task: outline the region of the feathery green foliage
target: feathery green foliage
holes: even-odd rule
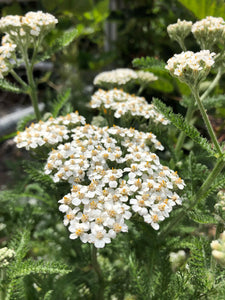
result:
[[[22,89],[21,89],[14,84],[5,79],[0,79],[0,88],[6,91],[12,92],[15,93],[24,93],[26,92]]]
[[[57,117],[60,111],[67,102],[69,100],[71,93],[71,89],[67,89],[67,90],[57,96],[57,99],[53,101],[52,106],[52,115],[54,118]]]
[[[215,155],[215,151],[213,150],[211,146],[205,138],[201,137],[201,136],[198,130],[193,126],[187,123],[183,117],[179,114],[175,114],[173,113],[171,108],[166,106],[163,102],[158,99],[154,98],[153,102],[157,109],[163,114],[164,114],[167,119],[171,121],[172,124],[180,130],[182,131],[195,142],[200,145],[203,149],[207,151],[209,155],[213,156]]]
[[[28,115],[21,119],[17,124],[17,130],[19,131],[23,131],[28,124],[29,123],[34,120],[35,120],[35,115],[31,114],[32,115]]]
[[[163,71],[167,73],[167,70],[165,68],[165,63],[163,61],[156,59],[153,57],[140,57],[142,58],[137,58],[132,61],[133,66],[137,68],[145,69],[149,69],[157,71]]]
[[[69,44],[73,42],[73,40],[83,33],[83,28],[82,26],[80,27],[72,29],[74,30],[67,31],[62,33],[61,37],[58,38],[43,54],[38,55],[36,61],[38,62],[43,61],[50,58],[51,56],[60,51],[65,47],[69,45]]]

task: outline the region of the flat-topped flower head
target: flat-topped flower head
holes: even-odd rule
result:
[[[146,85],[152,82],[157,80],[159,78],[153,74],[153,73],[145,71],[136,71],[138,78],[139,83],[142,85]]]
[[[215,17],[209,16],[204,19],[201,20],[194,23],[192,27],[192,32],[197,41],[200,45],[202,49],[206,49],[213,50],[214,45],[218,43],[225,45],[224,41],[225,35],[225,23],[224,19],[220,17]]]
[[[137,79],[138,77],[137,73],[134,70],[126,68],[121,68],[110,71],[106,71],[99,74],[94,78],[94,85],[97,85],[103,87],[119,87],[131,82]]]
[[[172,76],[176,77],[180,80],[190,85],[196,85],[200,83],[204,79],[205,79],[214,63],[215,63],[214,59],[215,53],[212,53],[208,50],[203,50],[195,53],[191,51],[183,52],[179,54],[175,54],[173,57],[168,60],[165,68],[169,70]]]
[[[30,46],[31,44],[32,37],[36,37],[42,35],[42,37],[48,33],[48,32],[54,28],[58,21],[54,16],[48,13],[44,13],[41,11],[36,12],[28,12],[25,16],[13,15],[9,15],[0,19],[0,31],[7,33],[14,42],[20,40],[28,42],[30,35]]]
[[[1,79],[9,73],[13,66],[12,63],[10,63],[9,59],[13,57],[15,52],[16,46],[15,44],[9,43],[4,43],[4,45],[0,46],[0,77]]]
[[[128,232],[126,221],[130,219],[133,214],[138,214],[157,231],[159,227],[159,222],[168,217],[174,205],[183,203],[176,191],[184,189],[185,184],[177,173],[161,164],[159,158],[155,153],[151,153],[149,146],[156,146],[163,150],[162,144],[159,146],[155,136],[151,133],[140,132],[132,128],[128,129],[116,126],[99,128],[92,125],[86,125],[72,129],[72,141],[58,147],[50,152],[45,169],[45,174],[51,174],[54,182],[65,181],[71,183],[71,191],[60,200],[59,210],[65,214],[64,223],[71,233],[70,238],[80,238],[82,242],[92,243],[98,248],[102,248],[121,232]]]
[[[160,123],[166,125],[170,122],[164,118],[164,116],[156,111],[153,104],[148,104],[144,97],[138,97],[125,92],[119,89],[114,89],[107,91],[100,89],[92,96],[90,104],[91,107],[106,110],[112,110],[116,119],[118,119],[125,115],[129,113],[133,116],[143,117],[152,121],[157,124]]]
[[[25,148],[28,150],[43,146],[52,146],[57,144],[61,142],[65,142],[69,138],[70,134],[70,129],[85,123],[85,118],[81,116],[76,112],[65,116],[61,116],[57,118],[49,118],[46,122],[40,121],[35,124],[33,123],[27,128],[22,132],[18,132],[16,137],[13,139],[16,143],[18,148]]]
[[[169,25],[167,28],[167,31],[169,35],[172,40],[177,40],[175,41],[183,40],[188,36],[191,31],[192,27],[192,22],[190,21],[182,20],[182,22],[179,18],[177,21],[177,23]]]

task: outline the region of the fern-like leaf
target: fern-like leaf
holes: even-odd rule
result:
[[[0,88],[6,91],[7,91],[15,93],[24,93],[24,91],[12,83],[8,81],[5,79],[0,79]]]
[[[56,40],[51,47],[49,47],[47,51],[46,51],[42,54],[38,56],[36,62],[45,61],[43,60],[49,59],[52,55],[61,50],[65,47],[69,45],[72,41],[82,33],[82,29],[76,28],[75,29],[68,31],[64,32],[61,37]]]
[[[206,97],[208,98],[204,99],[203,103],[205,108],[207,109],[216,108],[221,108],[225,106],[225,95],[218,95],[211,97]]]
[[[216,181],[199,200],[207,198],[220,190],[224,189],[225,185],[225,176],[223,175],[219,177]]]
[[[165,68],[165,63],[163,61],[156,59],[153,57],[143,57],[141,58],[137,58],[132,61],[133,66],[137,68],[145,69],[158,70],[167,72],[167,70]]]
[[[63,107],[69,99],[71,94],[71,89],[67,89],[66,91],[61,94],[58,95],[57,99],[53,102],[52,107],[52,115],[54,118],[57,117],[57,116],[59,112]]]
[[[35,115],[31,114],[32,115],[28,115],[23,118],[18,122],[17,126],[17,130],[20,131],[24,131],[24,130],[28,123],[29,123],[34,120],[35,120]]]
[[[188,212],[188,215],[190,219],[197,223],[202,224],[215,224],[216,222],[215,218],[212,215],[212,214],[195,209]]]
[[[22,260],[26,255],[29,250],[30,231],[29,230],[25,230],[21,231],[17,230],[19,231],[14,235],[14,238],[10,241],[9,246],[9,248],[14,250],[15,252],[16,263],[21,262]]]
[[[166,106],[165,104],[158,99],[154,98],[153,102],[158,111],[162,113],[167,119],[171,121],[172,124],[180,130],[182,131],[196,143],[200,145],[203,149],[207,151],[209,155],[213,156],[216,154],[212,147],[206,139],[201,136],[197,129],[193,126],[188,124],[184,118],[179,114],[175,114],[173,113],[171,108]]]
[[[65,265],[57,262],[36,261],[35,261],[31,259],[28,259],[18,264],[17,262],[12,263],[8,269],[7,273],[10,279],[13,279],[26,276],[32,274],[58,274],[63,275],[67,274],[72,271]]]

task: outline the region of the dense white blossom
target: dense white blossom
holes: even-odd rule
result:
[[[37,11],[39,12],[28,12],[25,16],[13,15],[9,15],[0,19],[0,30],[9,34],[11,39],[13,39],[17,37],[19,38],[23,37],[27,33],[30,35],[35,37],[40,35],[44,33],[45,34],[49,31],[54,28],[58,21],[54,16],[48,13],[44,13],[41,11]]]
[[[64,223],[69,228],[71,239],[80,238],[82,242],[92,243],[98,248],[102,248],[121,232],[128,232],[128,227],[125,221],[131,218],[133,214],[137,213],[157,231],[159,227],[159,222],[168,218],[173,206],[182,202],[176,191],[184,188],[184,183],[177,173],[162,165],[157,155],[151,152],[149,146],[153,146],[157,149],[164,150],[153,134],[141,132],[133,129],[121,128],[117,126],[100,128],[90,125],[73,128],[72,142],[59,146],[50,152],[45,169],[45,174],[51,174],[55,182],[63,180],[69,182],[72,186],[71,191],[60,200],[59,210],[65,214]]]
[[[153,104],[148,104],[144,97],[139,97],[126,93],[122,90],[116,88],[111,90],[107,91],[100,89],[92,96],[90,104],[91,108],[102,108],[108,110],[113,110],[115,118],[119,118],[129,112],[133,116],[140,116],[146,119],[151,119],[155,123],[163,123],[161,124],[166,125],[170,122],[165,119],[163,115],[157,112]]]
[[[74,126],[83,125],[85,124],[85,118],[81,116],[76,112],[75,113],[71,113],[65,116],[61,116],[57,118],[49,118],[46,122],[40,121],[35,124],[33,123],[27,128],[22,132],[18,132],[16,137],[13,139],[16,143],[18,148],[23,148],[24,146],[27,150],[36,148],[44,145],[48,146],[57,144],[66,140],[69,138],[70,128],[73,128]]]
[[[138,78],[141,84],[147,84],[151,82],[155,81],[159,78],[153,74],[153,73],[145,71],[136,71]]]
[[[203,49],[212,49],[213,45],[216,43],[220,42],[224,44],[225,32],[225,23],[224,19],[220,17],[215,17],[209,16],[204,19],[201,20],[194,23],[192,27],[192,32],[196,39],[200,44]]]
[[[0,76],[1,80],[5,75],[7,75],[10,70],[12,67],[12,66],[9,62],[9,60],[13,55],[15,51],[16,47],[16,45],[11,43],[4,43],[4,45],[0,46]]]
[[[137,73],[134,70],[126,68],[121,68],[110,71],[106,71],[99,74],[94,78],[94,85],[98,85],[101,86],[106,84],[110,84],[118,86],[124,85],[128,83],[133,80],[137,79],[138,77]]]
[[[182,81],[189,83],[193,83],[198,82],[206,77],[210,70],[212,66],[215,62],[213,58],[215,55],[215,53],[210,53],[210,51],[208,50],[202,50],[202,51],[195,53],[191,51],[183,52],[179,54],[176,54],[171,58],[167,61],[167,64],[165,68],[169,70],[172,75],[177,77]]]

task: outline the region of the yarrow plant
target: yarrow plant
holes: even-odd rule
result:
[[[213,257],[224,267],[224,232],[219,240],[219,235],[224,229],[224,180],[225,152],[214,131],[205,106],[212,102],[209,96],[224,73],[223,60],[224,51],[222,38],[224,22],[222,18],[209,17],[195,23],[178,19],[177,23],[168,26],[167,30],[171,39],[178,42],[182,50],[169,59],[166,64],[154,58],[135,60],[145,70],[117,69],[101,73],[94,78],[93,85],[100,87],[90,98],[88,109],[96,116],[84,118],[79,113],[61,109],[68,99],[68,94],[61,96],[60,100],[52,104],[52,111],[42,116],[39,111],[37,87],[33,77],[33,68],[42,52],[43,41],[47,33],[55,27],[57,19],[48,13],[30,12],[23,16],[8,16],[0,19],[0,30],[5,33],[0,50],[0,76],[3,82],[8,74],[12,75],[24,91],[30,95],[36,114],[36,121],[19,131],[14,139],[16,146],[29,151],[31,160],[23,164],[33,182],[26,179],[24,186],[25,191],[21,196],[23,203],[28,198],[34,218],[35,239],[46,235],[54,246],[49,245],[55,254],[62,253],[70,263],[77,259],[74,270],[83,276],[77,279],[80,299],[92,297],[90,278],[95,270],[99,286],[95,299],[101,300],[106,298],[125,299],[125,293],[119,293],[122,285],[141,299],[198,299],[217,290],[218,267],[210,256],[210,242],[214,239],[211,245]],[[176,86],[184,88],[181,82],[189,86],[190,94],[180,101],[187,108],[186,117],[176,114],[158,99],[149,99],[146,88],[145,98],[140,96],[146,87],[151,88],[151,82],[167,78],[171,75]],[[36,267],[29,269],[18,253],[23,249],[26,238],[21,236],[21,245],[2,249],[0,253],[4,275],[12,280],[8,288],[11,292],[20,271],[12,272],[21,264],[27,272],[24,276],[35,273]],[[210,141],[202,136],[194,125],[197,118],[192,118],[200,110]],[[188,51],[184,42],[191,31],[201,48],[198,52]],[[25,61],[28,82],[23,81],[13,69]],[[217,74],[210,85],[205,81],[212,70]],[[117,281],[120,290],[110,294],[110,286]],[[173,124],[182,131],[177,138]],[[57,267],[46,271],[61,273]],[[194,142],[185,145],[187,136]],[[35,250],[46,255],[47,249]],[[89,284],[81,282],[84,274]],[[53,49],[42,55],[47,58]],[[215,201],[215,195],[220,189],[219,197]],[[46,300],[52,292],[41,297]],[[210,163],[206,162],[206,156],[210,156]],[[162,281],[167,287],[162,291]],[[157,76],[147,70],[156,71]],[[164,99],[170,96],[164,92]],[[39,270],[46,270],[42,264]],[[45,214],[45,208],[51,212]],[[225,272],[219,278],[225,278]],[[69,40],[73,41],[74,33]],[[97,283],[94,277],[93,286]],[[128,93],[130,88],[134,94]],[[87,260],[91,253],[91,261]],[[88,261],[88,267],[83,265]],[[202,224],[197,227],[196,222]]]

